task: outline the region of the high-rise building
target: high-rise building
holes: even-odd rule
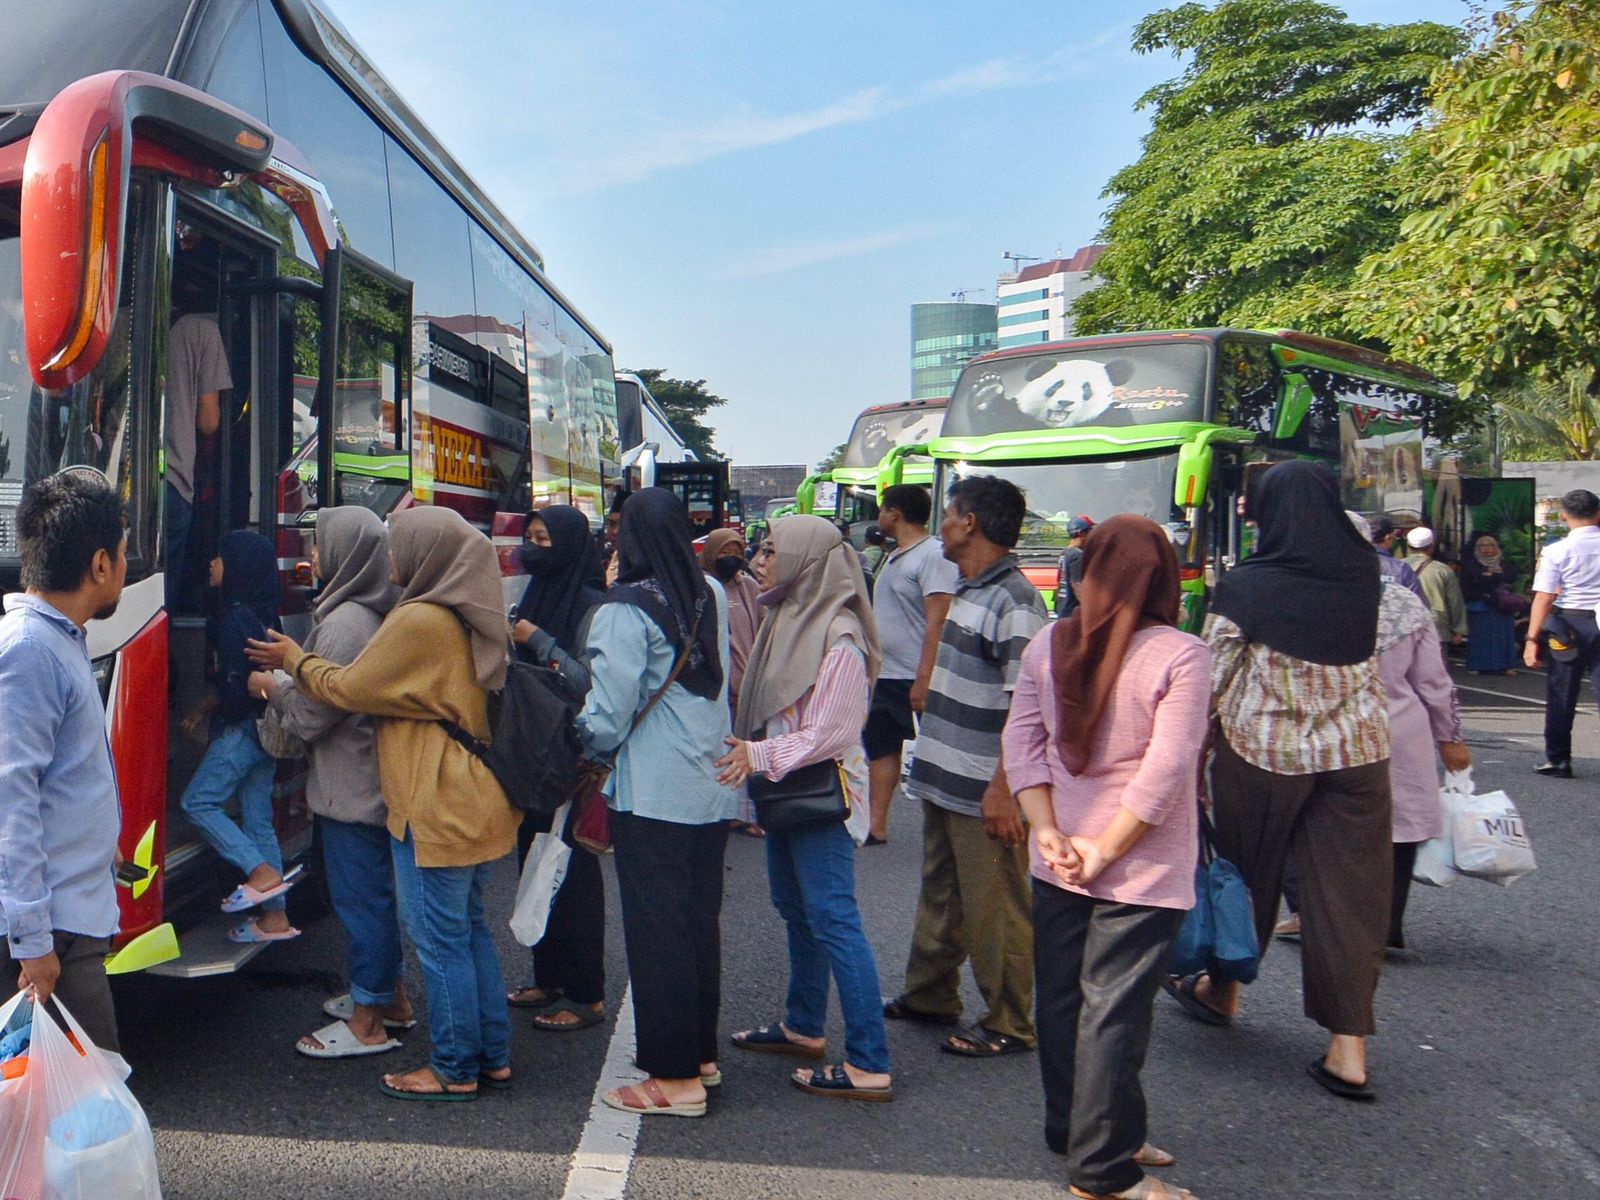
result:
[[[949,397],[962,368],[971,357],[996,349],[997,340],[996,308],[990,304],[958,302],[915,303],[911,309],[912,400],[941,399]]]
[[[1079,249],[1073,256],[1032,264],[1017,272],[999,276],[996,292],[997,306],[998,346],[1002,348],[1063,340],[1075,335],[1070,313],[1072,302],[1096,284],[1090,272],[1106,247],[1099,243]]]

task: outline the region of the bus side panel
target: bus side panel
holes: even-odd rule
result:
[[[110,702],[109,737],[117,776],[122,816],[119,850],[127,858],[153,870],[164,863],[166,842],[167,772],[168,619],[160,612],[120,650]],[[133,889],[118,887],[122,942],[162,923],[165,872],[160,870],[136,899]],[[135,850],[152,823],[155,827],[153,851],[147,863]]]

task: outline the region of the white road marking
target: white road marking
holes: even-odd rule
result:
[[[1493,696],[1497,698],[1511,700],[1535,706],[1543,707],[1546,702],[1542,699],[1535,699],[1473,686],[1458,683],[1456,686],[1458,691],[1476,693]]]
[[[591,1101],[590,1111],[569,1169],[562,1200],[621,1200],[625,1195],[642,1117],[607,1107],[601,1098],[606,1091],[643,1080],[644,1074],[634,1066],[635,1024],[630,988],[623,993],[614,1030]]]
[[[1588,1151],[1565,1129],[1544,1118],[1530,1114],[1511,1113],[1500,1115],[1500,1119],[1529,1140],[1575,1170],[1584,1180],[1593,1185],[1600,1186],[1600,1159]]]

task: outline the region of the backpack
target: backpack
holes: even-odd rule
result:
[[[576,730],[576,716],[582,701],[559,672],[512,658],[502,690],[489,696],[489,722],[493,741],[486,745],[452,721],[440,720],[446,733],[488,766],[513,808],[549,818],[585,779],[582,747]]]

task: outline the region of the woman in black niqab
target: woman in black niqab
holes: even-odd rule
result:
[[[723,679],[716,608],[708,582],[694,554],[688,513],[677,496],[664,488],[646,488],[631,495],[624,505],[615,548],[619,559],[617,583],[604,597],[608,603],[628,603],[640,608],[660,628],[678,656],[683,653],[692,629],[696,630],[693,647],[677,682],[696,695],[709,700],[720,695]]]
[[[518,608],[518,616],[552,635],[559,647],[571,656],[582,654],[581,628],[589,612],[604,600],[603,581],[598,551],[585,514],[571,506],[552,506],[529,513],[529,520],[542,520],[552,543],[544,547],[527,541],[519,550],[519,559],[530,577]]]
[[[1210,610],[1238,624],[1247,639],[1301,660],[1332,666],[1354,665],[1375,654],[1381,579],[1375,549],[1363,539],[1346,516],[1340,500],[1338,479],[1324,463],[1301,460],[1283,462],[1263,473],[1248,515],[1259,524],[1257,551],[1218,580]]]

